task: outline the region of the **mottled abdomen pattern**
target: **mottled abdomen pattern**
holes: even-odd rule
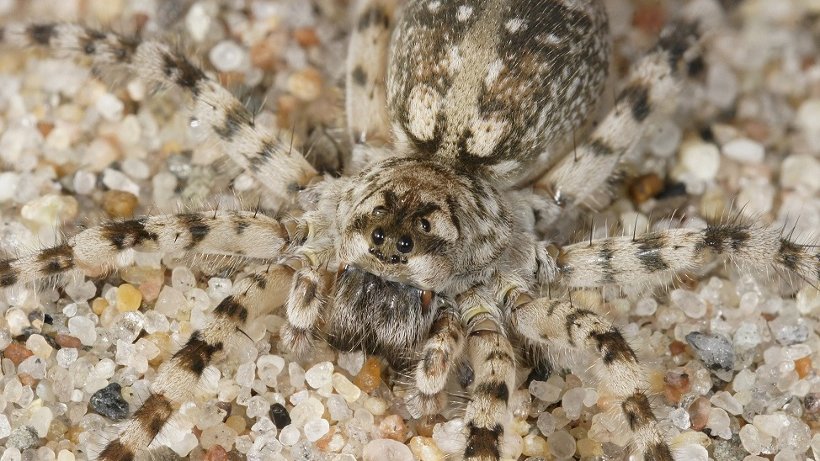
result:
[[[394,33],[387,82],[388,102],[397,143],[411,155],[436,158],[468,170],[484,167],[492,177],[512,179],[549,147],[564,144],[593,110],[607,75],[609,50],[607,19],[601,3],[588,0],[474,0],[464,1],[418,0],[408,4]]]

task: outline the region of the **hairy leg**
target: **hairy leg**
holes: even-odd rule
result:
[[[281,258],[283,250],[289,239],[286,229],[280,222],[268,216],[253,212],[231,211],[221,211],[147,217],[122,221],[111,221],[85,230],[56,246],[25,255],[0,261],[0,287],[11,286],[65,273],[78,269],[93,275],[115,268],[117,259],[123,253],[130,250],[171,252],[184,251],[193,253],[226,255],[273,260]]]
[[[416,366],[414,374],[415,380],[415,388],[411,390],[406,399],[408,409],[413,417],[418,418],[424,415],[437,414],[443,407],[446,402],[443,392],[453,365],[462,354],[464,347],[464,336],[460,319],[452,310],[446,309],[441,312],[432,327],[431,333],[421,350],[421,357]]]
[[[111,32],[102,32],[77,24],[49,24],[10,25],[4,29],[3,40],[18,46],[39,46],[49,48],[57,54],[90,58],[94,65],[102,69],[125,67],[146,81],[169,87],[189,95],[194,100],[193,117],[207,127],[217,141],[222,143],[223,151],[237,164],[255,178],[278,198],[288,198],[293,192],[303,189],[317,173],[299,152],[293,151],[289,145],[281,142],[263,127],[256,126],[253,115],[228,91],[180,53],[163,43],[151,40],[141,41],[127,38]]]
[[[108,443],[97,458],[101,461],[132,461],[138,451],[146,448],[166,424],[174,412],[174,405],[192,398],[195,383],[199,381],[205,369],[233,336],[249,319],[269,312],[284,302],[288,284],[293,272],[290,267],[277,265],[258,271],[238,280],[233,287],[232,294],[224,299],[214,310],[212,320],[201,330],[195,331],[185,345],[167,362],[162,365],[150,389],[151,394],[125,425],[118,438]]]
[[[528,202],[535,216],[535,227],[542,232],[559,217],[564,210],[583,203],[589,195],[599,190],[611,176],[622,156],[638,142],[655,112],[675,98],[680,85],[677,68],[685,53],[697,40],[698,33],[695,26],[687,24],[677,24],[669,27],[653,51],[639,61],[630,72],[626,85],[617,98],[615,105],[590,135],[589,139],[570,152],[545,174],[533,182],[532,189],[513,192],[517,199]]]
[[[633,451],[648,461],[673,461],[669,447],[660,431],[649,401],[643,390],[647,387],[646,374],[633,351],[621,334],[605,317],[582,307],[576,307],[566,300],[553,300],[542,298],[531,301],[527,299],[514,309],[511,316],[512,326],[522,335],[533,342],[563,349],[589,350],[600,355],[600,362],[593,368],[608,391],[621,399],[621,409],[628,425],[633,434]]]
[[[644,234],[636,237],[616,237],[578,243],[562,248],[556,256],[557,269],[562,283],[572,287],[596,287],[608,284],[616,284],[622,286],[650,285],[667,280],[675,273],[696,268],[704,264],[712,254],[725,255],[733,262],[743,267],[774,270],[794,275],[816,285],[820,279],[820,250],[815,246],[798,244],[788,239],[780,230],[762,226],[732,222],[708,226],[704,229],[675,229]]]
[[[390,40],[396,13],[398,0],[362,0],[358,6],[348,51],[346,79],[346,110],[348,126],[353,144],[352,171],[358,171],[368,164],[383,158],[389,153],[385,148],[391,140],[390,124],[386,98],[386,77]]]

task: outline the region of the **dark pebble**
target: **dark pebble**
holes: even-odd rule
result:
[[[702,333],[698,332],[693,332],[686,335],[686,340],[693,349],[700,360],[711,370],[718,370],[729,371],[733,370],[734,362],[734,352],[733,347],[730,341],[722,336]]]
[[[286,408],[282,405],[278,403],[274,403],[270,409],[270,416],[276,427],[280,430],[285,427],[291,423],[291,419],[289,414]]]
[[[104,388],[99,390],[92,395],[89,403],[95,412],[112,420],[120,420],[124,419],[128,416],[129,410],[128,404],[123,398],[121,394],[121,386],[117,383],[112,383]]]

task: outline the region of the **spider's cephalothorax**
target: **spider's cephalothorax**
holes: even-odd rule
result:
[[[666,461],[673,459],[645,393],[645,374],[629,344],[606,317],[567,298],[538,297],[548,284],[569,288],[650,284],[703,264],[712,253],[762,266],[774,266],[813,281],[820,279],[820,256],[813,247],[797,245],[774,229],[734,222],[594,240],[560,247],[538,238],[568,211],[607,184],[623,154],[636,144],[652,115],[676,93],[679,64],[698,41],[698,28],[683,22],[661,37],[657,46],[634,66],[611,110],[584,139],[574,139],[599,97],[608,66],[608,22],[600,0],[363,0],[354,25],[347,68],[348,122],[354,149],[350,176],[321,178],[302,155],[269,134],[236,98],[184,56],[161,42],[127,40],[117,35],[67,23],[7,26],[2,38],[18,45],[37,45],[88,58],[99,67],[127,66],[143,79],[178,89],[192,97],[195,116],[222,146],[224,153],[282,205],[282,215],[298,216],[286,224],[261,212],[217,211],[106,222],[33,254],[0,260],[0,288],[78,269],[94,273],[111,266],[123,252],[134,250],[238,255],[264,263],[234,283],[232,293],[213,310],[213,318],[159,369],[145,401],[116,439],[107,444],[98,457],[107,461],[130,461],[153,440],[174,413],[176,403],[193,398],[191,385],[245,323],[284,304],[287,321],[280,332],[283,346],[305,354],[320,337],[338,348],[382,355],[392,366],[414,376],[405,401],[412,416],[435,414],[446,402],[445,385],[455,362],[467,360],[473,372],[465,416],[465,459],[498,460],[501,456],[510,395],[516,388],[516,346],[530,350],[585,350],[598,356],[593,369],[617,404],[633,441],[632,451],[648,459]]]

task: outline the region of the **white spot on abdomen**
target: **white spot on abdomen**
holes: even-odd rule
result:
[[[470,128],[473,136],[467,140],[467,148],[468,152],[476,156],[485,157],[492,154],[497,145],[506,133],[508,123],[494,119],[474,118],[470,124]]]
[[[521,18],[514,18],[507,21],[505,25],[506,29],[511,33],[515,33],[519,31],[524,24],[524,20]]]
[[[500,59],[496,59],[489,64],[487,74],[485,80],[485,86],[489,87],[489,86],[493,84],[498,77],[504,65]]]
[[[408,101],[407,108],[408,112],[407,116],[408,120],[407,128],[412,135],[421,140],[431,140],[434,134],[437,114],[438,114],[441,102],[441,96],[432,88],[424,84],[416,86],[411,90]]]
[[[467,20],[471,17],[473,10],[472,6],[467,5],[463,5],[458,8],[456,17],[458,21],[463,22]]]

